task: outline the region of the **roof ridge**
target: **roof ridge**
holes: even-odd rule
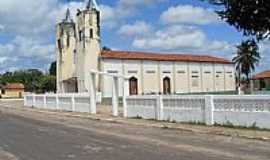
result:
[[[169,52],[165,53],[167,52],[154,53],[154,51],[132,51],[116,50],[104,50],[101,52],[117,52],[132,53],[148,54],[163,55],[165,56],[170,55],[180,55],[195,56],[204,56],[218,58],[222,58],[226,59],[226,58],[219,56],[209,55],[205,53],[204,55],[204,53],[202,54],[186,53],[167,53]]]
[[[223,63],[232,64],[232,61],[229,60],[225,58],[216,56],[208,55],[194,54],[190,54],[184,53],[186,54],[180,53],[156,53],[152,52],[134,51],[130,51],[110,50],[103,50],[101,53],[101,58],[105,58],[122,59],[137,59],[137,60],[141,59],[159,61],[181,61],[208,62]]]

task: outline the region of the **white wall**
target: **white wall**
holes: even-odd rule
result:
[[[186,62],[175,62],[175,72],[174,70],[175,78],[175,92],[178,93],[188,93],[189,91],[189,78],[188,63]]]
[[[223,66],[225,67],[225,90],[230,91],[232,91],[236,89],[235,85],[231,85],[234,84],[236,84],[235,70],[234,65],[227,65]]]
[[[213,67],[214,65],[210,63],[202,63],[202,78],[203,92],[213,92],[215,88],[214,87],[214,67]]]
[[[159,81],[159,71],[158,62],[156,61],[143,61],[143,93],[146,94],[156,93],[160,92]]]
[[[224,65],[222,64],[215,64],[214,68],[215,72],[215,91],[224,91],[225,89],[225,80],[224,69]]]
[[[122,60],[109,59],[105,59],[104,61],[103,59],[103,65],[102,63],[103,71],[105,72],[113,74],[123,74],[123,65]],[[112,77],[110,76],[102,76],[101,81],[102,96],[105,97],[111,97],[112,95]],[[123,85],[121,78],[119,81],[119,89],[120,87],[119,93],[121,96],[123,91],[120,89],[123,88],[122,83]]]
[[[171,81],[171,94],[180,93],[196,93],[200,92],[231,91],[235,90],[235,76],[234,65],[230,64],[197,63],[191,62],[179,62],[159,61],[137,60],[128,60],[106,59],[102,59],[102,64],[101,70],[107,72],[119,74],[123,74],[129,78],[134,77],[138,79],[138,94],[155,94],[163,92],[163,78],[169,77]],[[111,97],[112,89],[111,77],[104,77],[101,81],[101,89],[104,97]],[[121,79],[119,83],[121,89],[123,84]],[[122,91],[120,88],[120,95],[122,95]]]
[[[270,96],[202,96],[162,96],[158,95],[153,97],[145,96],[129,96],[127,99],[127,109],[128,117],[137,117],[154,118],[158,120],[164,120],[180,122],[198,122],[205,123],[208,125],[220,124],[221,125],[229,125],[249,127],[254,127],[265,128],[270,129]]]
[[[201,92],[202,90],[202,80],[201,71],[201,67],[200,63],[189,63],[189,76],[190,88],[190,92]]]

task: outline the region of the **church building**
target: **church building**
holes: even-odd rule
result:
[[[57,25],[57,54],[57,90],[59,93],[88,92],[90,76],[90,71],[93,70],[115,74],[120,74],[129,78],[129,95],[167,94],[195,93],[208,92],[218,92],[233,91],[236,89],[235,82],[235,69],[234,65],[230,60],[210,55],[182,54],[166,54],[147,52],[125,51],[102,50],[100,32],[101,28],[100,23],[100,12],[95,0],[89,0],[85,9],[77,11],[75,22],[72,18],[68,9],[65,19]],[[112,94],[112,81],[111,77],[101,76],[97,78],[97,90],[101,93],[103,97],[110,97]],[[119,82],[120,88],[124,85],[121,79]],[[121,89],[119,94],[122,95]]]

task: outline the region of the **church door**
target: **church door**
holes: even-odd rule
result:
[[[165,77],[163,80],[163,93],[166,94],[170,94],[171,93],[171,89],[170,78],[169,77]]]
[[[138,82],[137,78],[133,77],[129,79],[129,89],[130,95],[137,95],[138,93]]]

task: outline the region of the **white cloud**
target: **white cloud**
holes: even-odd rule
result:
[[[132,24],[128,24],[124,25],[120,28],[118,32],[120,35],[127,36],[135,36],[146,35],[150,33],[151,31],[151,27],[152,29],[151,25],[143,21],[136,21],[136,22]]]
[[[119,0],[116,4],[115,6],[103,5],[104,4],[99,5],[100,9],[101,9],[102,21],[103,25],[106,27],[112,28],[118,25],[120,21],[124,19],[129,18],[139,13],[138,10],[142,9],[148,6],[152,6],[156,4],[168,1],[169,0]]]
[[[57,6],[57,1],[55,0],[28,0],[23,2],[20,0],[10,0],[8,1],[0,1],[0,15],[1,23],[5,25],[5,32],[27,35],[40,34],[48,31],[52,26],[53,28],[53,23],[55,20],[55,16],[51,14],[54,13],[55,6]]]
[[[111,20],[116,17],[115,13],[114,8],[111,7],[106,5],[100,5],[101,13],[103,22],[104,21]]]
[[[64,1],[56,0],[29,0],[25,1],[17,0],[0,1],[0,20],[1,18],[0,30],[1,34],[8,37],[4,43],[0,43],[0,57],[6,57],[1,59],[0,72],[16,66],[17,68],[34,67],[45,69],[48,63],[49,63],[55,59],[55,45],[54,41],[55,35],[55,25],[64,18],[67,7],[69,7],[74,19],[78,8],[83,9],[85,6],[85,2],[78,2],[74,1],[69,3],[61,3]],[[116,16],[111,14],[112,10],[108,12],[108,7],[102,7],[102,20],[103,26],[107,24],[107,21],[113,21]]]
[[[132,9],[143,6],[147,6],[155,4],[162,2],[169,1],[167,0],[119,0],[119,1],[118,5],[122,7],[123,8]]]
[[[4,25],[1,25],[0,23],[0,31],[3,31],[5,29]]]
[[[23,68],[27,67],[42,68],[46,68],[48,63],[49,63],[55,59],[55,45],[54,41],[55,33],[55,24],[63,19],[67,7],[71,8],[72,16],[75,17],[76,9],[85,7],[85,3],[75,1],[68,3],[62,3],[58,0],[29,0],[25,1],[17,0],[2,0],[0,3],[0,17],[1,21],[0,28],[1,35],[8,35],[8,39],[4,43],[0,44],[0,55],[1,59],[0,72],[9,68]],[[213,50],[221,50],[227,47],[229,45],[225,42],[215,41],[209,41],[201,30],[192,27],[180,26],[167,27],[167,28],[154,31],[149,23],[141,21],[137,21],[137,22],[125,25],[120,28],[118,32],[124,36],[136,37],[133,43],[133,47],[144,49],[176,50],[187,49],[200,50],[198,49]],[[119,0],[112,6],[100,4],[101,13],[102,27],[113,27],[121,25],[123,21],[139,13],[138,11],[148,6],[152,6],[169,0]],[[179,23],[178,21],[174,22],[168,21],[168,23]],[[148,33],[153,34],[151,39]],[[192,18],[190,19],[198,19],[198,16]]]
[[[8,58],[6,57],[0,57],[0,64],[4,63]]]
[[[219,18],[217,14],[212,11],[199,7],[197,7],[189,5],[180,5],[172,7],[171,7],[166,11],[162,13],[160,18],[163,23],[168,24],[193,24],[202,25],[206,24],[215,23],[219,22]]]
[[[8,37],[4,43],[0,44],[0,56],[6,58],[2,58],[1,61],[0,72],[7,70],[16,66],[18,68],[33,67],[37,67],[45,69],[45,64],[49,63],[55,59],[55,44],[53,40],[55,35],[55,28],[56,22],[62,20],[64,16],[67,6],[69,6],[75,15],[76,9],[83,6],[83,2],[72,2],[69,4],[64,4],[57,0],[29,0],[25,1],[17,0],[9,0],[7,1],[0,1],[0,17],[1,21],[0,30],[1,34]]]
[[[18,53],[22,53],[16,56],[21,57],[28,57],[28,58],[36,56],[36,58],[40,58],[45,59],[52,61],[53,61],[52,56],[53,54],[54,56],[55,46],[56,45],[52,44],[40,43],[28,38],[20,36],[17,36],[11,43],[14,45],[12,46],[16,46],[15,49]]]
[[[13,46],[15,45],[9,44],[4,44],[6,45],[0,44],[0,56],[5,56],[9,55],[9,53],[13,52],[15,47]]]
[[[208,39],[203,31],[196,27],[191,26],[175,25],[173,26],[167,27],[164,29],[156,31],[154,35],[151,37],[136,38],[133,42],[133,47],[140,49],[162,50],[167,51],[189,51],[199,53],[214,53],[218,52],[219,55],[232,51],[232,46],[226,42],[224,41],[212,41]],[[226,55],[221,55],[224,56]]]

